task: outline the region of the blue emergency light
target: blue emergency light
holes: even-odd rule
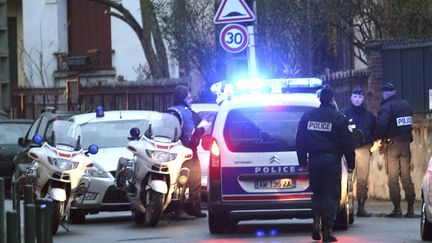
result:
[[[293,92],[300,93],[316,92],[317,90],[321,88],[323,83],[321,79],[315,78],[290,78],[286,79],[260,79],[238,80],[234,82],[230,82],[224,81],[216,83],[211,86],[211,91],[218,96],[216,101],[219,105],[222,101],[231,99],[234,96],[238,96],[254,94],[272,94],[289,93]]]
[[[97,105],[96,112],[96,117],[102,117],[104,116],[104,112],[103,107],[99,105],[98,107]]]

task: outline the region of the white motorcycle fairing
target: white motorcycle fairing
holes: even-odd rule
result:
[[[49,193],[52,199],[56,200],[61,202],[66,201],[66,191],[64,189],[60,188],[50,188],[50,192]]]
[[[150,188],[155,191],[160,193],[165,194],[168,192],[168,187],[165,181],[159,180],[153,180],[149,182],[146,188],[146,190]]]
[[[97,153],[98,147],[95,145],[90,145],[86,153],[80,145],[82,134],[79,126],[69,121],[61,120],[54,120],[48,127],[43,137],[38,134],[33,138],[33,142],[41,147],[30,148],[28,156],[34,160],[31,167],[25,172],[25,182],[33,186],[33,192],[39,198],[47,197],[53,200],[52,222],[51,229],[53,235],[57,232],[59,225],[63,226],[67,219],[71,202],[78,196],[82,195],[88,188],[84,182],[80,187],[86,169],[93,165],[92,161],[88,158],[87,154],[93,154]],[[74,194],[78,191],[80,193]]]

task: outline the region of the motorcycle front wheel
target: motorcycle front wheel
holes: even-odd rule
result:
[[[63,201],[59,201],[53,200],[52,207],[52,232],[53,236],[57,231],[61,221],[64,218],[65,214],[65,202]]]
[[[163,205],[163,194],[152,190],[148,190],[146,191],[145,216],[145,222],[147,226],[153,227],[157,225],[162,215]]]

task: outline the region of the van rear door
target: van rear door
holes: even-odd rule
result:
[[[296,153],[295,140],[299,121],[304,112],[312,109],[312,107],[292,106],[267,106],[265,107],[252,107],[233,109],[227,115],[226,122],[223,129],[223,140],[220,145],[221,149],[221,189],[223,201],[264,200],[310,200],[312,192],[309,187],[308,174],[300,169]]]

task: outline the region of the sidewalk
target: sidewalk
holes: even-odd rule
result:
[[[393,209],[393,203],[389,200],[372,199],[368,199],[366,202],[365,209],[368,213],[372,214],[372,216],[377,217],[384,217],[385,215],[390,213]],[[416,201],[414,205],[415,214],[419,216],[420,218],[422,202],[420,201]],[[405,214],[407,209],[407,205],[406,201],[402,201],[401,203],[402,213]],[[356,213],[357,208],[357,204],[355,201],[354,208],[354,213]]]

